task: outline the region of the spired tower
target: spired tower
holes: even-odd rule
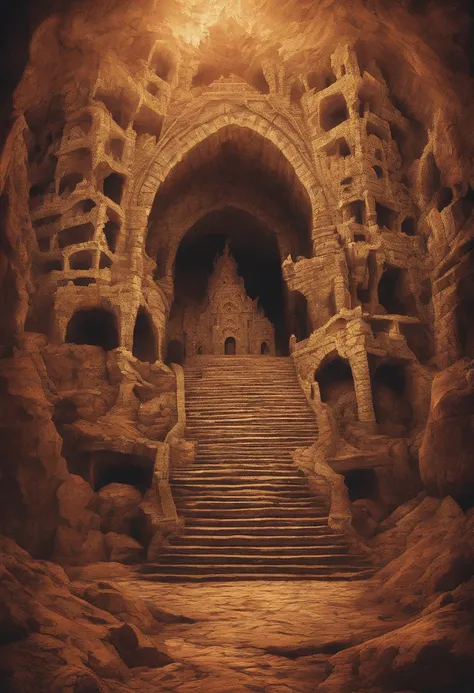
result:
[[[236,262],[227,244],[223,254],[218,257],[208,283],[208,296],[202,304],[189,307],[184,312],[183,331],[186,336],[186,356],[205,354],[223,355],[266,354],[275,355],[275,333],[273,324],[266,318],[262,309],[258,307],[257,302],[247,295],[243,278],[239,275]]]

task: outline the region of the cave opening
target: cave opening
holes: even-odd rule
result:
[[[287,354],[290,333],[307,334],[307,311],[305,306],[304,327],[295,331],[291,312],[289,294],[282,280],[281,263],[289,254],[294,258],[309,257],[311,253],[312,209],[308,194],[292,166],[275,144],[249,128],[238,126],[227,126],[195,145],[171,171],[157,192],[150,215],[145,248],[148,255],[156,261],[154,276],[157,281],[167,276],[174,279],[174,298],[167,331],[167,342],[176,340],[184,344],[182,358],[196,352],[197,340],[206,354],[206,349],[202,339],[186,330],[183,322],[186,310],[190,311],[192,305],[205,301],[208,281],[216,260],[228,244],[232,256],[236,261],[238,274],[243,278],[247,295],[254,300],[275,328],[276,354]],[[261,339],[251,347],[257,354],[266,336],[261,335]],[[194,220],[189,220],[188,204],[193,208]],[[243,353],[247,353],[249,346],[240,344]],[[180,205],[171,202],[180,199]]]
[[[166,364],[175,363],[179,365],[183,365],[185,357],[185,352],[183,342],[177,339],[172,339],[168,341],[167,348]],[[202,353],[202,346],[200,352],[198,346],[198,353]]]
[[[329,355],[321,364],[314,374],[314,378],[318,384],[321,397],[321,401],[327,404],[334,405],[343,397],[349,394],[355,394],[354,379],[352,373],[352,369],[348,361],[337,355]]]
[[[94,491],[98,491],[102,488],[112,483],[122,484],[132,486],[144,493],[151,487],[153,476],[154,463],[146,457],[137,455],[106,450],[98,450],[90,453],[91,459],[91,473],[92,477],[90,481],[93,487]]]
[[[239,275],[243,277],[246,293],[250,298],[255,299],[275,328],[277,351],[287,353],[289,334],[289,327],[287,317],[286,294],[281,272],[280,258],[276,241],[271,231],[262,226],[255,217],[236,209],[228,208],[207,215],[198,221],[183,238],[176,255],[175,268],[175,298],[169,321],[174,324],[181,319],[182,333],[185,329],[185,312],[192,305],[205,304],[208,292],[208,282],[216,261],[222,254],[227,244],[236,263]],[[300,334],[306,330],[299,330]]]
[[[374,469],[353,469],[344,473],[344,482],[348,490],[350,502],[354,502],[361,499],[370,499],[375,500],[378,496],[378,481],[376,473]]]
[[[413,411],[410,402],[406,365],[402,362],[393,360],[374,364],[373,359],[369,359],[373,373],[371,380],[375,416],[381,432],[395,437],[407,435],[413,416]]]
[[[133,339],[133,345],[132,352],[135,357],[142,361],[146,362],[155,363],[157,356],[157,348],[155,335],[151,318],[147,310],[140,306],[138,311],[134,328]]]
[[[119,346],[119,341],[116,320],[115,316],[108,310],[101,308],[90,308],[76,311],[71,318],[67,326],[66,335],[66,342],[81,345],[93,345],[101,347],[106,351],[113,350]]]
[[[393,314],[417,317],[418,313],[415,299],[411,290],[408,272],[402,268],[386,264],[378,285],[378,294],[379,304],[386,310],[388,314]]]

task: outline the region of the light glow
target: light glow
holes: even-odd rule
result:
[[[244,26],[247,31],[250,31],[255,22],[254,16],[246,17],[242,7],[242,0],[186,0],[184,9],[186,16],[186,21],[180,25],[176,25],[172,27],[174,35],[181,39],[189,45],[197,46],[205,40],[209,34],[210,28],[220,22],[232,19]]]

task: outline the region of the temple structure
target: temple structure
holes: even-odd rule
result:
[[[424,0],[328,2],[324,0],[33,0],[36,29],[17,45],[5,75],[18,64],[24,72],[0,112],[9,129],[0,157],[0,563],[5,564],[0,591],[0,689],[15,693],[125,693],[133,691],[267,691],[471,693],[474,669],[472,621],[474,569],[474,432],[474,247],[474,105],[467,36],[469,22],[460,0]],[[191,592],[148,592],[154,581],[247,583],[222,642],[217,642],[227,586],[196,611],[184,609]],[[370,580],[378,570],[379,601],[370,604],[371,628],[357,631],[363,594],[326,587],[317,606],[318,589],[290,587],[294,580]],[[140,592],[145,575],[150,611],[115,596],[109,581],[124,575],[122,589]],[[248,613],[267,599],[275,616],[284,602],[282,622],[255,627]],[[315,619],[299,634],[284,622],[301,616]],[[214,685],[205,668],[214,656],[220,679]],[[320,636],[336,613],[347,622]],[[394,618],[378,608],[395,597]],[[340,610],[335,595],[344,593],[352,605]],[[214,649],[210,659],[199,650],[208,642]],[[140,564],[133,573],[116,564]],[[235,623],[247,630],[234,639]]]
[[[243,278],[239,275],[236,262],[226,244],[224,252],[216,261],[212,274],[209,278],[207,296],[203,304],[186,306],[183,314],[171,321],[168,329],[169,341],[184,343],[184,356],[189,357],[196,355],[214,355],[275,354],[274,327],[257,305],[257,301],[252,299],[247,295]]]

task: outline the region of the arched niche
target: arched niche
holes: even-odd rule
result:
[[[180,340],[176,339],[171,339],[168,343],[167,348],[167,352],[166,363],[168,364],[175,363],[181,365],[184,363],[185,355],[184,345]]]
[[[376,421],[382,433],[396,437],[404,437],[408,435],[413,418],[413,411],[410,399],[410,386],[407,373],[406,362],[394,359],[380,361],[371,355],[369,360],[371,367],[371,382],[373,401]]]
[[[336,353],[332,353],[326,357],[315,372],[315,379],[318,383],[320,392],[321,401],[325,403],[333,403],[339,398],[341,394],[350,391],[354,391],[354,383],[351,366],[347,360],[342,358]]]
[[[237,344],[236,340],[233,336],[229,336],[225,339],[224,344],[224,354],[230,356],[236,355],[237,351]]]
[[[196,345],[203,345],[203,353],[212,353],[210,332],[204,341],[202,335],[192,334],[188,324],[207,306],[209,282],[216,261],[222,255],[227,243],[230,253],[236,262],[238,274],[243,278],[246,295],[257,302],[266,317],[274,327],[277,353],[287,354],[290,322],[288,316],[290,307],[287,301],[287,294],[282,277],[280,255],[275,234],[253,216],[234,208],[230,207],[206,215],[190,228],[180,243],[173,268],[174,300],[169,319],[168,332],[173,340],[179,333],[181,341],[186,342],[186,350],[188,357],[196,353]],[[250,348],[258,355],[261,343],[250,345],[242,342],[242,353],[247,353]],[[223,353],[223,339],[230,334],[222,334],[222,342],[218,352]],[[260,341],[267,339],[266,333]],[[230,313],[237,311],[229,309]]]
[[[110,311],[103,308],[90,308],[78,310],[74,313],[69,321],[66,331],[66,342],[81,345],[87,344],[101,347],[107,351],[115,349],[119,346],[119,339],[116,319],[114,314]]]
[[[238,192],[242,200],[251,199],[254,210],[261,208],[266,217],[273,215],[276,225],[280,219],[289,231],[290,252],[296,255],[309,255],[311,251],[312,213],[313,202],[308,193],[308,180],[314,180],[314,173],[305,168],[306,162],[294,153],[296,148],[281,136],[281,148],[254,129],[261,126],[266,133],[270,133],[267,122],[258,123],[254,114],[251,121],[253,127],[230,125],[219,127],[210,135],[184,153],[174,166],[167,167],[167,174],[156,192],[150,213],[145,244],[146,251],[152,259],[178,245],[175,238],[169,238],[176,233],[176,229],[169,226],[168,221],[176,209],[177,201],[189,200],[188,206],[194,208],[202,198],[208,196],[210,191],[219,189],[219,200],[231,205]],[[160,156],[153,168],[161,168],[170,166]],[[306,182],[296,174],[294,164],[298,164]],[[291,152],[294,165],[286,155],[287,151]],[[183,233],[190,227],[185,225],[179,232]],[[158,176],[163,179],[163,169]],[[171,151],[167,156],[173,160]],[[275,131],[271,136],[279,134]]]
[[[68,455],[68,469],[71,473],[80,475],[91,484],[92,488],[97,491],[106,486],[113,483],[131,486],[144,493],[150,488],[153,477],[154,462],[149,458],[138,454],[124,453],[112,450],[92,450]]]
[[[358,419],[358,410],[354,379],[351,366],[347,359],[342,358],[337,352],[331,351],[323,360],[316,370],[313,379],[318,383],[321,401],[330,406],[339,425],[343,429],[348,424]]]
[[[151,317],[145,308],[140,307],[137,314],[133,335],[133,345],[132,352],[135,357],[142,361],[153,363],[157,360],[157,342]]]
[[[408,272],[406,269],[394,266],[387,263],[383,267],[383,272],[378,284],[378,297],[379,303],[388,314],[396,314],[417,317],[418,313],[416,303],[410,283]]]

